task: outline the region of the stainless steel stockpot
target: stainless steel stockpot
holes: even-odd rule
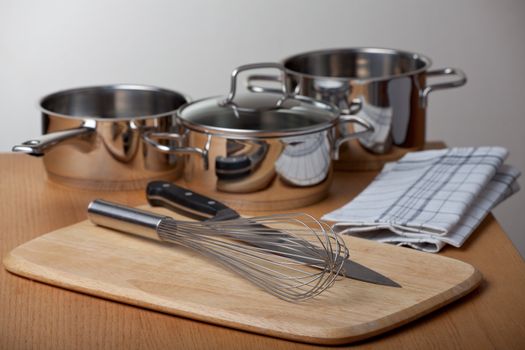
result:
[[[186,185],[193,188],[208,187],[210,183],[216,184],[216,189],[225,192],[246,193],[264,190],[276,180],[297,188],[314,186],[326,180],[332,165],[332,159],[341,144],[347,140],[370,130],[370,125],[365,121],[352,115],[341,115],[337,107],[327,103],[302,96],[291,95],[284,85],[278,93],[237,93],[237,75],[244,71],[262,68],[283,69],[279,63],[260,63],[238,67],[233,72],[231,78],[231,91],[227,97],[215,97],[202,99],[185,105],[175,113],[183,128],[183,134],[146,135],[146,140],[161,151],[169,153],[181,151],[180,147],[170,148],[157,142],[163,139],[184,140],[184,153],[196,153],[200,157],[188,157],[185,169]],[[340,137],[336,134],[336,127],[347,124],[361,125],[366,130]],[[358,110],[359,103],[351,107],[354,112]]]
[[[150,86],[122,84],[104,86],[84,87],[57,92],[41,98],[40,105],[42,116],[42,136],[13,147],[13,151],[26,153],[36,156],[42,156],[49,180],[88,189],[109,190],[135,189],[144,187],[149,180],[158,179],[174,180],[182,174],[184,163],[183,155],[171,155],[159,152],[143,140],[144,132],[157,133],[169,132],[173,133],[178,131],[175,115],[175,111],[189,100],[185,96],[177,92]]]
[[[361,101],[362,107],[357,116],[367,120],[374,128],[374,132],[363,134],[358,140],[367,149],[376,153],[387,153],[393,145],[410,148],[421,148],[425,142],[425,118],[428,95],[432,91],[462,86],[467,82],[465,74],[458,68],[448,68],[429,70],[432,61],[425,56],[415,53],[391,49],[377,48],[346,48],[314,51],[297,54],[283,60],[284,72],[283,76],[254,75],[248,78],[249,88],[253,91],[273,91],[275,90],[255,85],[255,81],[284,81],[287,88],[295,94],[307,96],[334,104],[344,111],[351,102]],[[455,76],[454,80],[433,84],[426,84],[427,77]],[[349,130],[342,130],[343,134]]]

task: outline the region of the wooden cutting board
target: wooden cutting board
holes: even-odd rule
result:
[[[481,274],[472,266],[458,260],[351,237],[344,237],[353,259],[393,279],[404,287],[395,288],[371,284],[345,278],[337,281],[334,286],[317,297],[300,303],[285,302],[267,293],[218,265],[182,247],[171,246],[98,227],[86,221],[41,236],[14,249],[4,258],[4,265],[10,272],[32,279],[76,291],[171,314],[244,330],[287,339],[318,344],[341,344],[363,339],[384,332],[413,320],[461,297],[476,288],[481,281]],[[155,211],[174,214],[155,207]]]

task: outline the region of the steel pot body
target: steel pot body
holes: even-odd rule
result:
[[[185,96],[176,92],[149,86],[120,84],[72,89],[54,93],[43,98],[39,103],[42,114],[42,136],[13,147],[13,151],[26,153],[36,156],[43,156],[43,160],[49,179],[62,184],[97,190],[124,190],[144,188],[149,180],[157,179],[174,180],[182,174],[185,158],[180,154],[168,154],[160,152],[144,141],[144,133],[179,132],[175,117],[176,110],[188,101]]]
[[[207,187],[221,192],[234,193],[251,193],[265,190],[272,187],[273,182],[280,182],[279,187],[286,187],[295,190],[298,196],[301,188],[314,187],[328,180],[332,165],[333,148],[335,137],[334,128],[309,134],[292,136],[250,138],[231,134],[211,134],[186,128],[185,138],[189,148],[200,149],[206,155],[202,157],[190,156],[185,161],[184,178],[188,187],[206,192]],[[273,194],[278,198],[279,192]]]
[[[185,160],[184,176],[185,186],[206,193],[210,190],[231,193],[251,193],[276,188],[286,188],[296,192],[291,195],[301,197],[301,188],[312,188],[316,186],[327,186],[326,182],[330,180],[330,175],[338,147],[341,143],[335,125],[323,130],[291,136],[243,136],[233,133],[212,133],[202,130],[196,130],[182,124],[185,149],[200,156],[188,156]],[[159,151],[179,153],[180,147],[168,147],[158,143],[162,140],[168,140],[173,136],[177,139],[182,137],[178,134],[167,134],[157,138],[149,138],[150,145],[158,145]],[[278,199],[283,193],[274,192],[266,196],[269,202]],[[277,181],[279,186],[273,186]]]
[[[155,137],[145,136],[148,142],[163,152],[182,152],[180,147],[171,148],[158,144],[158,140],[184,140],[184,152],[200,155],[187,158],[185,169],[186,186],[205,192],[210,187],[218,191],[234,193],[249,193],[270,189],[275,182],[280,182],[279,188],[292,189],[293,195],[301,196],[300,188],[311,188],[317,186],[326,186],[332,166],[332,160],[337,157],[339,146],[347,140],[371,131],[371,127],[368,123],[353,115],[341,115],[339,109],[331,104],[302,96],[290,95],[285,87],[277,93],[258,93],[236,94],[236,77],[242,71],[260,68],[270,68],[283,69],[280,64],[259,63],[240,67],[232,73],[231,90],[228,97],[215,97],[199,100],[185,105],[177,111],[177,117],[182,129],[182,134],[166,134]],[[342,136],[336,130],[349,124],[359,126],[365,130]],[[348,109],[355,113],[360,107],[360,103],[354,103]],[[282,193],[275,192],[264,196],[278,198]]]
[[[270,81],[283,80],[289,90],[296,94],[307,96],[334,104],[344,111],[355,100],[361,101],[362,107],[357,116],[367,120],[374,128],[374,132],[364,134],[358,139],[366,149],[379,154],[387,153],[393,145],[408,148],[422,148],[425,142],[425,128],[427,99],[430,92],[436,90],[462,86],[466,83],[466,76],[461,70],[453,68],[430,70],[431,61],[427,57],[415,53],[390,49],[374,48],[350,48],[316,51],[298,54],[283,60],[284,73],[281,77],[260,75],[248,77],[249,88],[254,91],[268,91],[268,88],[256,86],[255,81]],[[427,84],[427,77],[454,76],[454,80],[435,84]],[[340,130],[345,134],[351,130]]]

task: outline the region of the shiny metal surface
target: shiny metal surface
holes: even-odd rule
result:
[[[378,48],[349,48],[315,51],[298,54],[283,60],[285,84],[288,91],[328,102],[340,108],[344,113],[355,100],[361,101],[362,107],[356,116],[368,121],[374,128],[374,132],[362,134],[358,139],[366,149],[376,153],[387,153],[393,145],[404,147],[423,147],[425,140],[425,118],[428,95],[432,91],[462,86],[466,83],[466,76],[460,69],[448,68],[429,71],[431,61],[426,56],[406,51]],[[256,75],[248,78],[249,89],[258,92],[275,90],[255,85],[257,81],[268,81],[275,82],[280,77],[272,76]],[[451,81],[427,85],[426,78],[439,76],[455,76]],[[357,131],[351,127],[343,127],[339,129],[343,135]]]
[[[285,98],[281,95],[272,93],[249,93],[236,95],[235,103],[224,104],[224,97],[215,97],[198,100],[183,106],[176,113],[178,118],[183,125],[189,129],[216,135],[234,135],[238,138],[252,139],[296,135],[325,130],[332,127],[338,122],[339,110],[332,105],[301,96]]]
[[[178,110],[176,115],[184,129],[183,134],[157,134],[157,138],[145,137],[148,143],[164,152],[177,154],[182,152],[198,154],[202,157],[191,157],[186,158],[185,179],[195,185],[206,183],[217,183],[221,190],[241,193],[254,192],[265,189],[274,181],[282,181],[288,185],[298,187],[308,187],[317,185],[326,180],[332,167],[332,159],[338,155],[338,149],[344,141],[371,132],[373,128],[367,120],[353,115],[341,116],[339,109],[331,104],[300,95],[289,95],[285,88],[268,93],[251,93],[239,94],[236,89],[237,79],[240,72],[262,68],[277,68],[282,71],[282,65],[273,62],[241,66],[234,70],[231,77],[232,86],[228,97],[215,97],[202,99],[185,105]],[[336,128],[349,125],[360,126],[360,130],[339,135]],[[173,147],[157,145],[158,140],[168,140],[172,138],[184,142]],[[356,113],[361,108],[361,102],[355,99],[345,108],[350,113]]]
[[[144,133],[178,133],[180,129],[175,118],[175,110],[188,101],[186,97],[176,92],[149,86],[119,84],[115,85],[81,88],[62,91],[44,97],[41,102],[43,136],[35,138],[13,147],[13,151],[26,153],[43,157],[48,176],[52,180],[68,185],[94,189],[115,190],[143,188],[151,179],[175,179],[182,174],[184,162],[183,155],[166,154],[158,151],[144,140]],[[160,144],[167,146],[178,143],[172,140],[163,140]]]
[[[273,181],[280,181],[297,188],[317,185],[326,180],[332,165],[334,130],[325,131],[298,136],[260,139],[255,140],[241,139],[226,135],[213,135],[190,130],[186,148],[202,150],[201,157],[191,156],[185,159],[184,178],[189,187],[197,189],[214,183],[220,191],[245,193],[261,191],[270,186]],[[168,147],[163,151],[177,154],[181,151],[180,147]],[[226,189],[233,187],[225,186],[221,187],[218,183],[231,184],[236,183],[235,189]],[[232,148],[231,144],[235,144],[236,148]]]
[[[282,71],[282,66],[277,63],[256,63],[254,64],[249,64],[238,67],[232,71],[230,82],[230,92],[224,102],[225,105],[229,104],[234,103],[235,97],[237,90],[237,80],[240,73],[245,71],[263,68],[274,68]],[[289,93],[285,84],[281,84],[281,91],[284,98],[288,97]]]
[[[344,241],[325,223],[318,220],[307,214],[284,214],[219,221],[194,222],[176,220],[170,217],[165,217],[106,201],[96,200],[89,205],[88,212],[93,223],[109,228],[141,236],[184,246],[224,266],[271,294],[286,301],[299,301],[311,298],[323,292],[335,282],[349,253]]]
[[[254,139],[258,138],[292,136],[296,136],[328,129],[337,124],[340,112],[337,108],[330,104],[304,96],[290,94],[283,83],[280,89],[267,93],[252,93],[238,94],[237,89],[237,81],[239,73],[247,71],[264,68],[273,68],[283,72],[283,66],[277,63],[258,63],[245,65],[235,68],[231,75],[231,84],[230,91],[227,97],[217,97],[205,98],[188,104],[180,108],[177,112],[177,116],[183,125],[190,129],[211,134],[234,135],[238,138]]]
[[[61,142],[76,137],[91,137],[95,131],[96,125],[95,121],[87,120],[81,124],[78,128],[68,129],[57,131],[51,134],[45,134],[39,137],[26,141],[19,145],[15,145],[11,151],[27,153],[34,156],[43,156],[45,152]]]
[[[217,200],[166,181],[155,181],[149,183],[146,190],[146,195],[148,202],[151,206],[161,206],[188,215],[188,213],[199,220],[219,221],[236,219],[242,217],[238,212]],[[346,277],[366,282],[395,287],[401,287],[399,284],[385,276],[371,269],[352,260],[348,256],[343,265],[343,271],[340,273]],[[261,240],[250,241],[250,237],[247,237],[247,243],[264,248],[265,244],[259,245]],[[278,245],[273,248],[279,253],[280,249]]]
[[[89,220],[99,225],[116,229],[150,239],[159,239],[157,231],[162,220],[169,217],[163,215],[155,214],[150,212],[134,208],[127,207],[114,203],[103,200],[94,200],[88,205],[87,214]]]

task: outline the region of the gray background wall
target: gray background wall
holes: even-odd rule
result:
[[[144,83],[180,90],[195,98],[224,93],[228,90],[228,77],[231,70],[239,64],[262,61],[274,61],[294,53],[321,48],[359,46],[393,47],[422,53],[434,59],[434,68],[449,66],[461,67],[467,74],[470,82],[463,88],[432,93],[428,110],[428,138],[443,140],[452,146],[501,145],[510,149],[509,163],[525,170],[525,0],[428,1],[414,0],[380,1],[358,0],[290,1],[281,0],[247,1],[177,0],[153,1],[108,0],[46,1],[1,0],[0,5],[0,116],[3,126],[0,130],[0,151],[8,152],[12,145],[40,132],[39,115],[36,104],[40,96],[65,88],[97,84],[124,82]],[[525,257],[525,191],[521,191],[496,209],[495,215]]]

